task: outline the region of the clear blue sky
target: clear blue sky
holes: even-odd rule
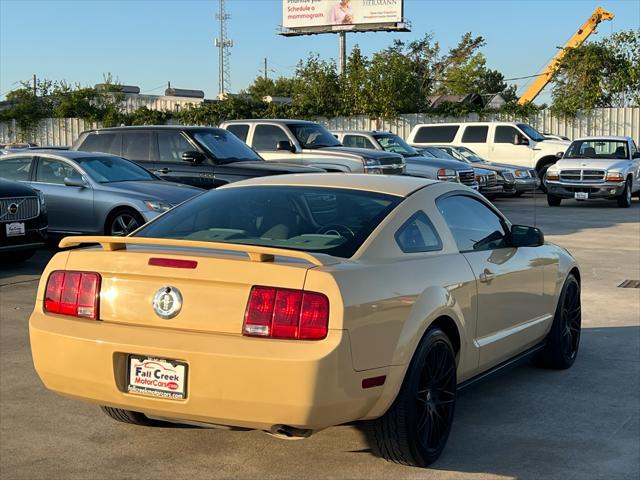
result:
[[[90,85],[101,82],[104,73],[110,72],[124,84],[139,85],[142,91],[161,95],[168,79],[174,87],[202,89],[209,98],[217,94],[217,51],[212,42],[218,33],[215,16],[218,6],[217,0],[140,1],[136,0],[0,0],[0,99],[20,80],[28,80],[34,72],[40,77]],[[508,78],[536,74],[599,4],[615,13],[615,20],[601,24],[598,35],[590,38],[600,38],[614,31],[640,27],[640,2],[636,0],[553,0],[523,1],[513,0],[468,1],[405,0],[405,15],[412,23],[412,33],[364,33],[348,35],[348,49],[357,43],[367,55],[388,46],[396,37],[410,42],[430,31],[445,49],[455,45],[462,34],[469,31],[486,39],[485,53],[489,66],[501,70]],[[291,38],[275,35],[281,20],[282,0],[227,0],[227,10],[230,15],[229,35],[234,42],[231,59],[231,80],[232,92],[245,88],[260,71],[264,57],[269,58],[270,75],[291,75],[298,60],[314,51],[326,58],[337,57],[338,37],[333,34]],[[539,99],[549,101],[547,93]]]

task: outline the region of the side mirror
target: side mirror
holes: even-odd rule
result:
[[[558,159],[562,159],[564,154],[564,152],[560,151],[561,152],[557,152],[556,156]]]
[[[513,225],[511,229],[510,242],[513,247],[536,247],[544,245],[544,234],[539,228],[520,225]]]
[[[205,158],[204,154],[200,152],[196,151],[186,151],[182,153],[181,158],[184,161],[194,164],[198,164],[203,162]]]
[[[65,177],[63,181],[65,186],[76,187],[82,188],[86,187],[86,183],[83,179],[82,177],[72,177],[74,178]]]
[[[284,151],[295,152],[295,148],[290,141],[286,140],[282,140],[277,142],[276,150],[280,151]]]
[[[514,144],[517,145],[529,145],[529,141],[527,138],[520,134],[516,134],[514,138]]]

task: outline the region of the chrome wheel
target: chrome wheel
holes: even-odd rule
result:
[[[109,234],[112,236],[126,236],[138,228],[141,224],[139,220],[131,213],[124,212],[116,215],[110,223],[110,229]]]

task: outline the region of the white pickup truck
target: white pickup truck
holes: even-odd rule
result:
[[[322,168],[330,172],[384,174],[404,174],[406,169],[404,158],[396,153],[358,148],[345,147],[323,126],[314,122],[299,120],[273,119],[246,119],[223,122],[220,127],[233,133],[256,151],[266,160],[307,165]]]
[[[562,140],[548,139],[528,124],[516,122],[461,122],[457,123],[418,124],[412,130],[407,139],[408,144],[418,147],[424,147],[432,145],[448,145],[468,147],[480,157],[491,162],[506,163],[536,169],[539,178],[543,178],[548,167],[557,161],[559,153],[563,153],[567,149],[571,142]]]
[[[616,200],[619,207],[630,207],[633,193],[640,195],[640,153],[633,139],[629,137],[606,137],[586,137],[573,141],[561,159],[547,170],[544,182],[547,188],[547,197],[549,206],[559,206],[562,199],[571,198],[585,200],[592,198],[604,198]]]

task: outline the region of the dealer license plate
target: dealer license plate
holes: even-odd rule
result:
[[[17,236],[21,236],[25,235],[25,224],[22,222],[12,222],[14,223],[10,223],[6,224],[6,236],[8,237]]]
[[[127,392],[169,399],[182,399],[186,398],[187,373],[188,368],[187,364],[180,362],[171,360],[131,355],[129,357]]]
[[[589,198],[588,194],[589,196],[588,192],[575,192],[574,194],[574,198],[577,200],[586,200]]]

